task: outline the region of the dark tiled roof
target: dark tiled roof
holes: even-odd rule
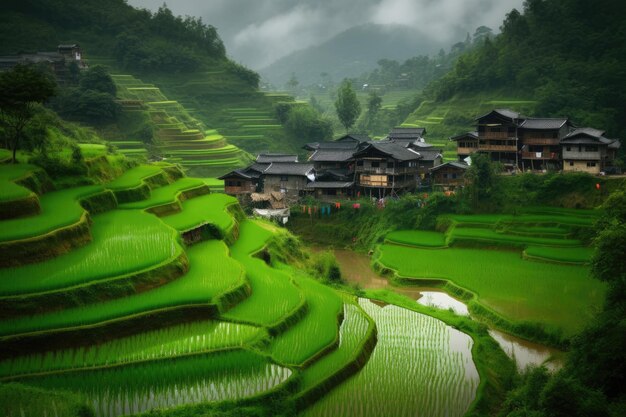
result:
[[[520,128],[529,129],[559,129],[568,122],[568,118],[529,118],[520,124]]]
[[[230,172],[219,177],[217,178],[223,180],[227,178],[236,177],[246,179],[253,179],[242,170],[238,169],[239,170],[234,170]]]
[[[616,139],[609,139],[603,136],[604,131],[592,128],[584,127],[586,128],[578,128],[573,130],[560,141],[560,143],[567,144],[601,144],[610,145],[616,141]]]
[[[494,113],[495,113],[505,118],[511,119],[512,120],[517,119],[524,118],[520,113],[513,111],[509,109],[494,109],[488,113],[476,118],[475,120],[479,120]]]
[[[265,175],[288,175],[305,176],[310,173],[314,169],[313,164],[307,163],[280,162],[279,162],[276,162],[271,164],[264,172]]]
[[[472,139],[478,139],[478,132],[474,131],[472,132],[468,132],[455,136],[450,137],[449,140],[452,141],[457,141],[463,139],[468,138],[468,137]]]
[[[394,140],[411,140],[409,139],[415,140],[423,136],[426,132],[426,128],[402,127],[396,127],[391,130],[392,131],[388,134],[387,139]]]
[[[271,153],[265,153],[263,154],[259,154],[256,159],[256,162],[261,163],[286,162],[297,162],[298,158],[297,155],[293,154]]]
[[[613,143],[609,144],[609,146],[607,147],[614,149],[619,149],[621,146],[621,141],[616,139]]]
[[[270,164],[268,163],[255,163],[244,169],[247,171],[256,171],[260,173],[262,173],[268,168]]]
[[[343,162],[348,160],[352,158],[356,148],[344,149],[341,148],[337,149],[327,149],[323,148],[317,150],[313,153],[309,159],[309,161],[316,162]]]
[[[465,170],[469,168],[469,165],[466,164],[462,162],[458,162],[454,161],[452,162],[448,162],[434,167],[429,169],[430,172],[436,171],[447,166],[449,166]]]
[[[331,181],[316,181],[307,184],[306,186],[307,188],[316,189],[325,188],[323,189],[332,188],[348,188],[352,186],[354,182]]]
[[[430,161],[434,161],[437,157],[441,156],[441,154],[440,150],[436,149],[430,150],[421,149],[417,152],[422,156],[422,160]]]
[[[367,146],[355,153],[355,158],[360,154],[367,152],[370,149],[374,149],[379,151],[392,157],[397,160],[404,161],[413,160],[417,160],[421,158],[418,152],[409,149],[398,143],[390,141],[373,141],[369,142]]]
[[[372,139],[366,134],[347,134],[335,140],[335,142],[339,142],[348,140],[349,142],[352,138],[353,141],[364,142],[369,141]]]

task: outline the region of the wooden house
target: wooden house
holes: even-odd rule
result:
[[[522,170],[556,170],[561,168],[561,151],[560,140],[566,136],[569,132],[571,124],[568,118],[528,118],[520,123],[518,130],[520,146],[520,166]]]
[[[459,161],[462,161],[472,154],[478,151],[479,140],[477,131],[474,131],[461,134],[456,136],[450,137],[450,141],[454,141],[457,142],[457,153]]]
[[[262,174],[263,182],[263,190],[265,193],[275,191],[281,192],[291,199],[303,196],[310,190],[307,186],[308,183],[315,181],[315,170],[313,164],[307,163],[281,162],[275,162],[270,164]]]
[[[417,151],[392,141],[371,141],[357,151],[354,155],[355,163],[356,185],[363,194],[381,198],[401,192],[414,190],[417,186],[418,170],[418,162],[422,157]]]
[[[497,109],[477,118],[478,148],[479,152],[489,154],[492,160],[500,162],[510,167],[514,168],[518,162],[518,129],[520,122],[525,118],[518,113],[507,109]]]
[[[605,131],[589,128],[576,128],[559,141],[562,148],[563,167],[563,171],[579,171],[597,174],[603,171],[612,164],[618,150],[621,145],[620,141],[616,139],[609,139],[603,136]]]
[[[447,191],[451,191],[466,184],[465,174],[469,166],[462,162],[449,162],[437,166],[430,169],[431,182],[434,188],[438,188],[440,187]]]
[[[332,170],[328,170],[316,176],[315,181],[308,183],[307,187],[312,193],[315,198],[322,200],[334,200],[338,198],[349,198],[353,196],[354,182],[353,173],[348,171]]]
[[[224,189],[226,194],[237,196],[250,195],[250,194],[262,191],[263,187],[262,176],[263,172],[268,168],[270,164],[262,164],[256,163],[243,169],[238,169],[230,172],[218,178],[224,181]]]

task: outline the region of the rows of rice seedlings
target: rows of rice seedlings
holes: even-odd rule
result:
[[[39,236],[67,226],[79,223],[85,211],[79,204],[79,200],[88,196],[100,193],[104,190],[102,186],[98,185],[92,185],[73,188],[47,193],[40,197],[41,212],[36,216],[6,220],[2,221],[2,226],[0,229],[0,242],[18,240]]]
[[[202,180],[211,190],[212,191],[223,191],[224,189],[224,180],[216,179],[218,178],[214,178],[208,177],[210,178],[202,178]]]
[[[398,244],[422,247],[446,247],[446,235],[442,233],[418,230],[398,230],[390,233],[385,236],[385,241]]]
[[[305,416],[405,416],[463,416],[474,399],[479,381],[478,373],[472,359],[471,350],[473,342],[469,336],[431,317],[392,305],[381,308],[365,298],[358,302],[375,321],[378,329],[378,342],[368,362],[360,372],[336,388],[307,410]]]
[[[356,305],[348,303],[344,303],[344,319],[340,327],[339,334],[339,343],[338,347],[309,366],[301,372],[301,382],[300,387],[303,392],[307,391],[327,379],[340,369],[355,359],[372,325],[364,311]]]
[[[115,180],[106,184],[106,188],[113,190],[119,190],[139,187],[143,183],[146,178],[161,174],[163,172],[159,166],[155,165],[141,165],[127,171]]]
[[[137,210],[127,211],[114,210],[94,216],[92,227],[93,242],[62,255],[43,262],[16,267],[0,269],[0,296],[42,292],[120,276],[153,268],[176,259],[183,251],[176,232],[151,215]]]
[[[466,224],[485,224],[494,225],[499,222],[506,223],[548,224],[583,226],[592,226],[595,218],[586,214],[582,215],[576,215],[572,213],[564,214],[554,213],[556,214],[530,214],[511,215],[503,214],[483,214],[461,215],[448,215],[446,216],[459,223]]]
[[[529,245],[556,246],[564,246],[571,247],[582,246],[581,240],[570,239],[554,238],[538,237],[516,234],[499,233],[493,229],[473,227],[469,228],[456,227],[449,232],[450,244],[461,242],[478,242],[490,244],[500,244],[523,247]]]
[[[186,231],[209,223],[214,225],[224,233],[230,229],[234,224],[234,219],[227,211],[228,206],[237,203],[237,198],[223,194],[208,194],[187,200],[182,203],[183,208],[181,212],[166,216],[161,218],[161,220],[178,231]]]
[[[176,202],[180,193],[189,190],[201,187],[205,185],[203,180],[196,178],[184,177],[171,184],[151,190],[150,198],[147,199],[129,203],[121,204],[118,208],[125,209],[145,209],[158,206]]]
[[[74,394],[65,391],[61,392],[54,390],[47,390],[15,383],[4,383],[0,385],[0,408],[3,417],[55,417],[76,416],[79,409],[84,408],[84,403],[80,397]]]
[[[33,171],[39,168],[35,166],[26,164],[8,164],[4,165],[0,165],[0,202],[22,199],[30,196],[34,193],[26,188],[15,183],[14,181],[24,177]]]
[[[564,248],[556,247],[530,246],[524,250],[525,255],[532,258],[536,258],[550,261],[574,263],[588,263],[591,259],[593,252],[593,248],[583,247]]]
[[[295,287],[288,273],[271,268],[260,259],[252,255],[263,247],[272,236],[271,232],[252,221],[247,220],[240,224],[240,232],[238,240],[231,248],[231,256],[243,265],[252,289],[252,295],[243,302],[235,306],[223,315],[225,318],[265,326],[275,325],[297,308],[302,301],[303,296],[300,290]]]
[[[602,304],[606,285],[589,277],[589,267],[583,266],[550,263],[532,262],[522,259],[518,253],[506,251],[487,251],[479,249],[455,248],[433,250],[386,244],[381,246],[379,261],[383,266],[396,270],[400,276],[406,277],[446,279],[477,294],[479,301],[514,320],[529,320],[543,323],[549,326],[563,329],[566,335],[571,335],[582,328],[593,315],[596,307]]]
[[[291,370],[269,362],[266,358],[250,351],[238,349],[211,354],[182,357],[171,360],[149,362],[92,371],[85,371],[57,374],[44,377],[23,378],[22,382],[39,387],[69,390],[83,395],[94,408],[98,417],[114,417],[142,412],[157,408],[164,409],[184,405],[229,400],[238,400],[257,395],[277,387],[291,376]]]
[[[342,308],[342,300],[333,290],[309,278],[300,276],[295,280],[305,296],[308,308],[306,316],[286,331],[275,337],[269,351],[274,359],[280,363],[296,365],[300,365],[313,356],[336,341],[338,334],[338,323],[337,318]]]
[[[0,336],[19,334],[42,330],[50,330],[66,328],[82,325],[99,323],[109,320],[118,319],[154,310],[194,304],[206,304],[226,291],[245,282],[244,270],[238,262],[228,256],[228,248],[223,241],[212,240],[199,243],[187,249],[190,266],[189,272],[181,277],[157,288],[134,295],[50,313],[7,320],[0,322]]]
[[[141,333],[91,346],[52,351],[7,359],[0,362],[0,378],[80,368],[99,367],[167,358],[236,347],[248,346],[261,340],[267,334],[263,329],[248,325],[210,320],[203,320]]]

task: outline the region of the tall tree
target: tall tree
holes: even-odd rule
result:
[[[35,103],[42,103],[55,94],[56,83],[51,76],[32,66],[17,65],[10,71],[0,73],[0,122],[4,126],[12,152],[12,161],[16,164],[16,152],[24,135],[25,130],[35,113]]]
[[[361,107],[355,93],[349,80],[344,80],[341,85],[338,91],[338,97],[335,103],[336,112],[342,124],[347,131],[353,126],[361,112]]]

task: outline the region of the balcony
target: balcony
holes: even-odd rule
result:
[[[478,150],[482,151],[493,152],[517,152],[517,146],[515,145],[493,145],[489,143],[484,143],[486,144],[479,144],[479,146]]]
[[[479,132],[479,138],[482,139],[498,139],[502,140],[511,139],[515,140],[515,133],[503,132],[494,132],[486,131],[484,132]]]
[[[457,147],[457,154],[468,155],[470,154],[478,151],[478,148],[476,147],[470,147],[472,148],[464,147]]]
[[[557,138],[540,138],[524,137],[521,141],[523,144],[528,145],[537,145],[558,146],[559,144],[559,139]]]
[[[522,153],[522,159],[543,160],[558,160],[560,155],[556,152],[529,152],[525,151],[523,152]]]
[[[574,151],[567,151],[565,148],[563,151],[563,159],[572,160],[592,160],[590,161],[596,160],[598,161],[602,159],[600,151],[591,152],[587,152],[581,151],[582,152]]]
[[[417,167],[406,167],[394,168],[378,167],[376,168],[372,167],[360,166],[356,166],[355,171],[358,173],[372,174],[379,175],[395,175],[411,173],[417,173]]]

